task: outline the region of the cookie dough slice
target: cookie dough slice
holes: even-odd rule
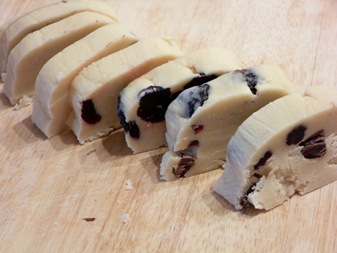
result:
[[[72,101],[72,112],[69,117],[68,124],[76,135],[79,142],[83,143],[107,134],[113,130],[121,127],[119,121],[117,114],[117,102],[120,91],[130,82],[157,66],[181,56],[182,52],[175,43],[167,39],[159,38],[142,39],[133,45],[126,48],[93,63],[83,70],[80,73],[74,80],[71,86],[70,97]]]
[[[215,185],[215,191],[222,196],[237,209],[241,209],[248,205],[252,205],[256,208],[269,210],[281,204],[297,193],[303,195],[330,183],[337,179],[337,90],[326,86],[313,86],[308,88],[304,96],[293,94],[283,97],[269,104],[249,117],[239,128],[228,144],[227,159],[224,172]]]
[[[284,74],[281,69],[273,65],[261,65],[241,70],[237,70],[223,75],[212,81],[199,86],[190,88],[182,92],[169,106],[165,116],[167,129],[166,138],[168,144],[169,150],[163,157],[160,168],[161,177],[165,180],[172,180],[197,174],[218,168],[224,163],[227,143],[238,127],[248,116],[271,101],[295,91],[294,88]]]
[[[0,74],[6,71],[7,58],[10,52],[25,36],[50,24],[56,22],[73,14],[85,11],[90,11],[100,13],[117,20],[115,12],[108,4],[102,1],[78,0],[69,0],[67,1],[61,1],[55,4],[49,5],[30,12],[16,19],[7,26],[0,38]]]
[[[165,135],[166,128],[165,121],[165,113],[169,104],[174,100],[182,90],[194,86],[200,85],[232,70],[240,69],[240,65],[238,59],[233,53],[223,49],[211,48],[207,48],[196,51],[157,67],[140,77],[131,82],[121,93],[118,105],[118,112],[119,118],[124,129],[127,143],[134,153],[141,152],[157,148],[166,144]]]
[[[22,101],[21,105],[24,106],[26,102],[29,104],[34,92],[34,87],[36,78],[43,65],[53,56],[67,46],[80,39],[101,26],[111,23],[115,23],[115,20],[105,15],[93,12],[81,12],[45,27],[26,36],[9,54],[7,69],[7,73],[4,84],[4,90],[5,94],[13,105],[17,103],[21,100]]]
[[[125,26],[117,23],[113,23],[99,28],[80,40],[69,46],[54,56],[44,65],[36,79],[35,90],[33,105],[32,120],[48,138],[52,137],[67,128],[66,122],[71,110],[71,108],[68,94],[71,82],[80,71],[91,63],[128,46],[136,42],[137,40],[136,36],[130,32]]]

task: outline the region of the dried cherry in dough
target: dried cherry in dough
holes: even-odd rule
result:
[[[81,116],[84,121],[89,124],[94,124],[98,123],[101,119],[101,115],[99,115],[96,111],[93,101],[90,99],[83,101],[82,104]]]
[[[250,69],[245,69],[241,70],[236,70],[242,74],[248,86],[252,93],[252,94],[256,95],[257,91],[256,86],[258,82],[258,75],[255,73]]]
[[[316,133],[304,141],[300,143],[300,146],[303,146],[301,152],[304,157],[308,159],[313,159],[321,157],[325,155],[326,153],[326,148],[324,132],[325,131],[321,130]]]
[[[195,140],[188,145],[187,149],[180,152],[179,151],[181,158],[177,167],[178,168],[174,168],[173,166],[172,173],[177,177],[184,177],[185,175],[191,168],[194,164],[195,163],[195,159],[199,145],[199,141]]]
[[[188,99],[186,102],[187,103],[186,114],[189,116],[187,117],[191,117],[195,111],[198,107],[203,106],[204,103],[208,98],[209,85],[207,84],[203,84],[194,89],[190,91],[189,91],[187,95]]]
[[[154,123],[163,121],[165,118],[165,113],[167,108],[171,101],[171,95],[170,88],[164,88],[160,86],[149,86],[141,91],[139,94],[139,107],[137,111],[137,115],[143,120],[149,122]]]
[[[139,128],[136,122],[135,121],[131,121],[127,122],[126,119],[125,115],[123,111],[123,105],[119,97],[117,109],[118,113],[118,116],[120,120],[120,122],[124,129],[126,133],[128,133],[134,138],[140,138],[140,133]]]
[[[260,159],[256,165],[254,165],[254,169],[256,170],[260,168],[260,167],[265,165],[267,161],[272,155],[273,154],[269,149],[264,155],[264,156],[260,158]]]
[[[300,125],[296,127],[287,135],[286,144],[289,145],[295,145],[297,144],[304,138],[306,129],[308,128],[303,125]]]
[[[210,81],[218,77],[218,75],[213,74],[207,75],[204,73],[199,73],[199,76],[195,77],[188,83],[183,87],[184,90],[188,88],[201,85]]]

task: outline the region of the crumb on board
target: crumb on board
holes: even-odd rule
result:
[[[128,178],[125,184],[125,190],[132,190],[133,188],[132,181],[129,179]]]
[[[14,110],[18,110],[31,104],[32,102],[32,97],[27,96],[23,96],[19,101],[19,102],[15,104],[14,109]]]
[[[121,220],[123,223],[127,223],[130,219],[130,216],[126,213],[125,213],[121,215]]]

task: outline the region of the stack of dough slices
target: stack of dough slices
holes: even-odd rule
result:
[[[99,1],[75,0],[62,2],[35,10],[17,19],[9,25],[2,35],[1,44],[1,64],[4,80],[4,92],[11,103],[17,109],[30,104],[33,98],[32,120],[41,131],[49,138],[53,137],[69,127],[73,130],[80,143],[94,139],[120,127],[117,117],[117,100],[120,90],[135,78],[157,66],[181,56],[183,53],[173,41],[159,37],[139,39],[123,25],[117,23],[115,12],[108,4]]]
[[[234,54],[223,49],[207,48],[184,55],[176,43],[169,39],[159,37],[139,38],[118,22],[114,10],[107,4],[97,0],[68,0],[44,7],[19,17],[9,24],[2,34],[0,42],[0,69],[4,92],[11,104],[18,108],[30,104],[33,97],[32,121],[49,139],[68,128],[72,130],[81,144],[105,135],[124,126],[127,143],[134,153],[141,152],[167,145],[169,150],[164,154],[160,167],[161,179],[172,180],[209,171],[224,165],[225,171],[215,185],[215,191],[239,210],[249,204],[257,208],[269,210],[279,205],[296,193],[304,194],[337,180],[337,103],[337,91],[326,86],[310,87],[304,95],[298,94],[281,69],[273,65],[262,65],[241,69],[239,62]]]
[[[200,85],[230,71],[241,68],[239,61],[235,55],[231,52],[223,49],[215,48],[205,48],[185,55],[167,63],[157,67],[140,77],[129,83],[127,87],[122,90],[118,105],[118,113],[119,119],[125,131],[125,135],[127,143],[134,153],[142,152],[157,148],[166,145],[165,134],[166,129],[165,120],[165,116],[166,110],[171,101],[175,99],[182,90],[193,86]]]

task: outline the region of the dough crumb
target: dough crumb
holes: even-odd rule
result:
[[[19,101],[19,102],[15,104],[14,109],[14,110],[18,110],[31,104],[33,99],[32,98],[32,97],[27,96],[23,96]]]
[[[125,190],[132,190],[133,188],[132,181],[129,179],[128,178],[125,184]]]
[[[121,220],[123,223],[127,223],[130,219],[130,216],[126,213],[125,213],[121,215]]]

